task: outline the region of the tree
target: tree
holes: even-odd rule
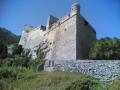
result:
[[[116,38],[103,38],[99,40],[98,40],[94,43],[93,44],[90,49],[89,54],[89,58],[92,59],[107,59],[108,60],[113,59],[117,60],[115,59],[120,59],[120,39]]]

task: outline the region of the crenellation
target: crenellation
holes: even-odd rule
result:
[[[52,25],[50,29],[50,31],[56,29],[54,28],[59,27],[60,23],[58,20],[57,22]]]
[[[69,19],[70,18],[70,14],[68,14],[66,15],[59,20],[60,23],[62,23]]]
[[[47,29],[50,29],[54,23],[56,23],[59,19],[51,15],[48,17],[47,25]]]

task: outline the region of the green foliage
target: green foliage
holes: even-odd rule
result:
[[[18,42],[20,38],[20,36],[17,36],[11,32],[4,28],[1,28],[0,26],[0,38],[3,42],[4,40],[4,44],[9,45],[14,43],[18,43]]]
[[[21,67],[29,69],[36,71],[40,71],[43,70],[43,66],[45,61],[41,59],[39,59],[31,60],[31,59],[25,56],[20,57],[18,56],[14,57],[16,58],[8,58],[0,60],[0,67]]]
[[[40,59],[44,59],[46,54],[41,50],[41,47],[39,47],[39,49],[37,51],[37,57]]]
[[[99,81],[94,78],[92,78],[89,76],[79,73],[62,72],[51,72],[53,73],[47,72],[41,72],[37,73],[39,72],[33,72],[35,73],[30,75],[24,80],[21,79],[18,83],[18,81],[13,83],[12,86],[13,84],[15,88],[18,88],[22,90],[66,90],[64,89],[71,85],[71,83],[76,81],[77,80],[81,80],[83,78],[85,81],[85,78],[89,78],[92,82],[92,79],[96,80],[96,83],[99,83]],[[101,88],[101,89],[98,90],[105,90]],[[77,89],[72,89],[75,90]]]
[[[22,45],[15,44],[15,47],[13,51],[12,55],[21,55],[21,54],[23,51]]]
[[[0,80],[0,90],[13,90],[13,88],[4,81],[2,80]]]
[[[26,71],[26,69],[25,68],[17,67],[0,67],[0,79],[10,79],[17,80],[21,78],[23,78],[23,77],[22,73]]]
[[[3,73],[3,75],[1,79],[0,80],[0,88],[7,88],[5,89],[0,89],[1,90],[10,90],[8,89],[12,87],[12,89],[11,90],[17,89],[20,90],[120,90],[119,86],[120,84],[120,80],[116,80],[113,82],[108,84],[100,82],[100,81],[90,76],[85,75],[80,73],[62,72],[34,72],[31,70],[25,68],[19,67],[20,68],[16,67],[9,68],[7,67],[3,67],[1,68],[0,69],[0,73]],[[6,76],[7,75],[9,76]],[[90,88],[87,88],[88,87]]]
[[[34,60],[30,60],[28,64],[29,68],[34,70],[35,71],[40,71],[44,69],[44,67],[43,69],[45,61],[40,59],[36,59]]]
[[[101,86],[100,82],[94,79],[88,78],[82,78],[79,80],[74,82],[65,89],[66,90],[105,90],[105,88]]]
[[[2,42],[4,41],[0,40],[0,59],[6,58],[7,56],[7,52],[8,54],[7,50],[7,46]]]
[[[0,62],[0,67],[5,67],[6,66],[7,67],[12,66],[13,62],[14,61],[8,58],[4,59],[1,59]]]
[[[113,59],[117,60],[115,59],[120,59],[120,39],[114,38],[110,39],[112,38],[102,38],[104,39],[97,40],[91,47],[89,54],[89,58],[92,59],[106,59],[107,60]]]
[[[7,66],[5,67],[17,66],[26,67],[27,69],[28,65],[27,65],[29,61],[29,58],[25,57],[16,57],[14,58],[8,58],[0,60],[0,66],[2,67]]]

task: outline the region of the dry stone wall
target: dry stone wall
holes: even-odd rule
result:
[[[104,82],[110,82],[117,78],[119,76],[120,72],[120,60],[76,60],[78,61],[74,60],[67,61],[59,60],[61,61],[56,61],[50,60],[52,61],[46,61],[45,65],[44,66],[44,70],[47,71],[64,71],[75,72],[79,72],[95,77],[99,79]]]

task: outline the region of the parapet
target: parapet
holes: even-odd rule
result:
[[[51,28],[51,26],[59,20],[59,19],[55,17],[50,15],[48,18],[47,27],[47,29]]]

